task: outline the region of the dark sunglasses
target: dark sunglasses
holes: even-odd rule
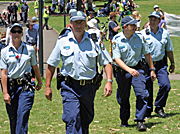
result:
[[[22,32],[22,30],[12,30],[11,33],[16,33],[21,34]]]

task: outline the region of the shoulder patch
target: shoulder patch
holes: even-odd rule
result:
[[[116,39],[120,37],[121,36],[117,36],[113,39]]]
[[[101,40],[99,44],[99,45],[102,50],[105,50],[105,46],[103,42]]]
[[[113,42],[112,45],[112,46],[113,51],[116,47],[116,42]]]

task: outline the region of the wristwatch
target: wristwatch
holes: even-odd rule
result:
[[[36,85],[42,86],[43,85],[42,81],[41,83],[39,83]]]
[[[106,80],[110,82],[113,83],[113,80],[111,79],[108,79]]]
[[[154,71],[157,69],[155,68],[149,70]]]

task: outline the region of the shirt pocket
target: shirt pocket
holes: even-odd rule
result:
[[[136,51],[140,51],[142,46],[138,44],[137,44],[133,45],[133,46]]]
[[[62,59],[64,62],[64,66],[65,66],[69,65],[73,63],[74,56],[74,52],[73,49],[70,49],[66,50],[64,49],[61,51]]]
[[[93,51],[88,51],[87,53],[87,50],[85,54],[84,52],[81,56],[83,60],[82,62],[86,65],[85,66],[92,68],[94,68],[96,63],[96,57],[98,56],[97,52]]]
[[[127,47],[125,46],[119,46],[122,53],[128,52],[127,51]]]

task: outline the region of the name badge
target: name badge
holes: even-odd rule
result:
[[[15,55],[9,55],[9,57],[15,57]]]
[[[121,49],[126,47],[124,46],[120,46]]]
[[[70,46],[64,46],[64,49],[69,50],[70,48]]]

